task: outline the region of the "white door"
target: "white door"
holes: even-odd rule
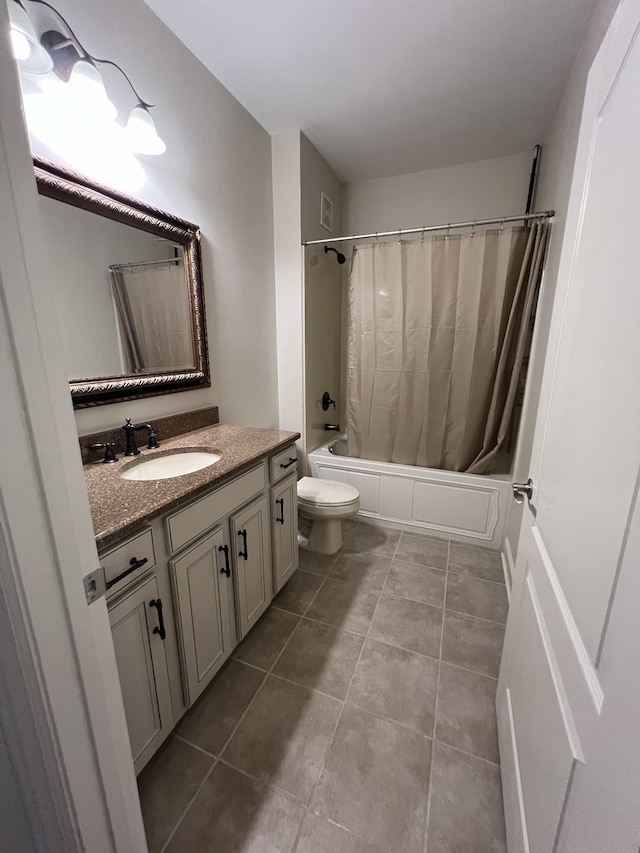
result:
[[[7,5],[0,2],[0,289],[0,517],[0,730],[18,788],[14,793],[6,778],[7,796],[20,795],[28,814],[29,829],[38,850],[143,852],[146,844],[104,598],[87,607],[81,577],[98,565],[65,370],[42,244],[33,169],[21,109],[19,84],[10,44]],[[14,824],[15,834],[25,836],[19,823]],[[28,849],[26,841],[12,850]]]
[[[508,847],[510,852],[622,853],[639,850],[640,809],[628,805],[630,793],[637,796],[640,779],[639,721],[640,693],[631,688],[638,685],[640,617],[632,619],[621,591],[639,587],[629,548],[639,548],[629,533],[634,516],[640,454],[640,178],[640,0],[624,0],[595,59],[587,85],[554,312],[530,472],[535,491],[523,517],[497,700]],[[614,771],[613,756],[626,755],[628,772]]]

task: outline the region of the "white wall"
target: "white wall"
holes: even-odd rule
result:
[[[112,0],[107,4],[88,4],[78,0],[61,0],[56,5],[90,51],[121,64],[143,97],[158,105],[153,112],[159,132],[168,146],[165,155],[143,160],[148,182],[135,194],[143,200],[201,226],[206,310],[213,387],[78,411],[75,416],[80,434],[121,424],[126,416],[148,420],[162,415],[218,404],[222,421],[272,427],[278,424],[271,165],[271,141],[269,135],[140,0]],[[36,151],[46,156],[45,149],[38,145]]]
[[[305,356],[305,439],[307,452],[323,444],[331,434],[324,431],[324,423],[338,424],[340,411],[341,309],[341,284],[343,267],[338,264],[335,253],[324,253],[324,246],[308,246],[305,251],[304,282],[305,305],[304,328]],[[343,234],[342,185],[334,172],[306,137],[301,134],[301,205],[302,241],[325,239]],[[333,228],[331,234],[320,223],[321,195],[322,191],[333,201]],[[336,410],[323,411],[321,404],[322,395],[326,390],[336,402]]]
[[[319,153],[305,135],[301,133],[300,138],[301,211],[302,235],[303,241],[328,239],[332,236],[343,236],[343,186],[331,167]],[[333,201],[333,232],[328,232],[320,223],[321,195],[322,191]]]
[[[341,269],[334,258],[323,257],[318,265],[306,266],[307,280],[303,274],[303,264],[310,251],[304,252],[301,243],[306,240],[323,239],[331,236],[320,224],[320,197],[323,190],[333,201],[333,234],[342,233],[342,186],[330,167],[304,135],[299,130],[274,135],[272,139],[276,297],[277,303],[278,396],[280,427],[301,432],[300,445],[304,451],[312,423],[324,423],[325,418],[319,402],[324,389],[338,395],[338,381],[332,379],[334,368],[337,375],[340,358],[339,286]],[[326,435],[320,426],[314,431],[324,440]],[[316,434],[314,447],[321,443]],[[327,335],[332,342],[327,346]]]
[[[587,76],[596,53],[618,5],[618,0],[601,0],[594,13],[573,66],[571,75],[560,102],[542,142],[542,153],[535,208],[540,209],[554,209],[556,213],[553,223],[544,279],[539,300],[524,405],[514,466],[514,480],[519,482],[527,480],[547,344],[564,231]],[[522,507],[512,502],[506,526],[505,549],[509,560],[515,560],[522,516]]]
[[[533,155],[533,151],[513,155],[350,184],[344,188],[344,217],[346,234],[368,233],[460,221],[497,217],[522,213],[525,209]]]
[[[303,329],[303,304],[302,281],[300,139],[300,131],[295,131],[272,136],[272,145],[276,307],[279,423],[282,429],[304,432]]]

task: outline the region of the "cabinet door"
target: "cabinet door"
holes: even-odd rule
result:
[[[179,624],[178,637],[181,652],[187,701],[190,706],[202,692],[229,656],[234,646],[231,611],[233,606],[233,582],[231,578],[231,554],[227,535],[221,527],[202,540],[179,558],[170,561],[170,565]]]
[[[231,532],[237,579],[237,603],[239,636],[241,640],[258,620],[270,603],[273,595],[269,503],[266,495],[231,517]]]
[[[298,565],[297,512],[297,478],[294,474],[272,488],[271,496],[273,550],[274,567],[273,565],[274,592],[278,592],[295,571]]]
[[[140,771],[172,729],[173,719],[166,657],[163,638],[162,603],[159,598],[156,577],[152,576],[111,608],[109,615],[116,658],[135,771]]]

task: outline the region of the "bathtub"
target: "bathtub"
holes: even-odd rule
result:
[[[508,502],[511,498],[510,475],[473,475],[392,463],[370,461],[347,456],[346,438],[339,438],[309,453],[308,458],[310,472],[313,477],[338,480],[353,485],[359,490],[361,506],[359,516],[389,524],[407,530],[455,539],[459,541],[496,549],[501,549]]]

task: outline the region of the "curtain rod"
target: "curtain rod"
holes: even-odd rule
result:
[[[170,258],[157,260],[126,263],[109,265],[110,270],[128,269],[143,266],[175,265],[178,265],[182,263],[182,258],[178,257],[179,258]]]
[[[530,214],[523,214],[516,216],[512,216],[470,221],[407,229],[398,229],[390,231],[356,235],[303,242],[303,246],[313,245],[364,239],[369,239],[415,233],[425,233],[429,232],[482,226],[496,224],[503,224],[522,220],[541,219],[551,219],[555,214],[554,209]]]

